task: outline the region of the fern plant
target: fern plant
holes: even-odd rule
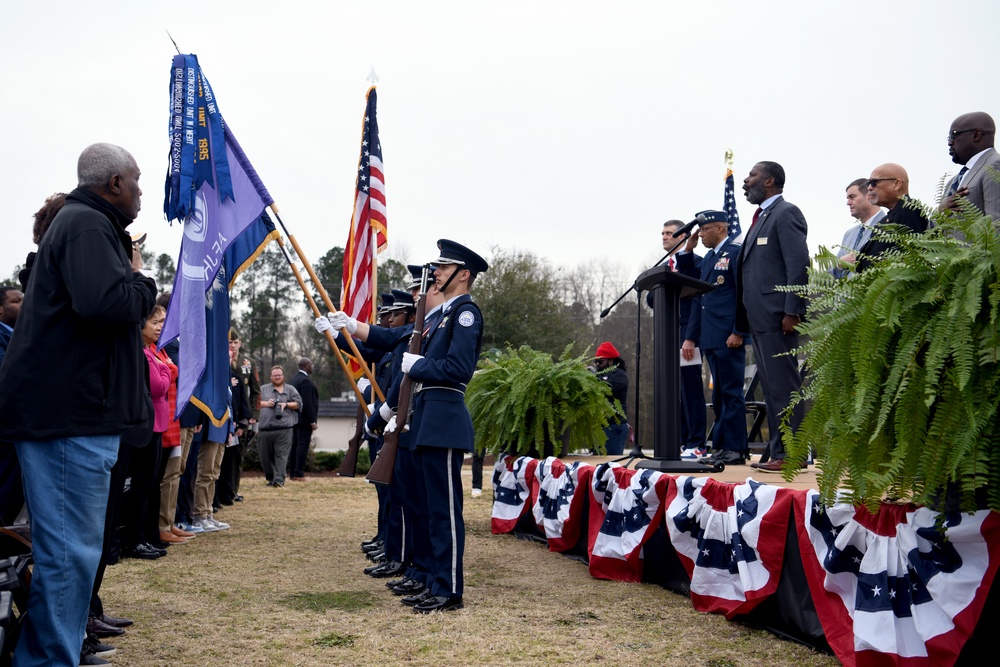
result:
[[[604,427],[616,413],[609,399],[611,388],[586,368],[588,358],[571,356],[571,344],[556,361],[548,354],[523,346],[517,349],[509,348],[484,360],[467,387],[466,400],[474,424],[477,450],[494,453],[513,452],[523,455],[532,451],[543,452],[546,444],[554,444],[557,453],[565,439],[568,450],[593,449],[604,454]]]
[[[871,268],[847,280],[836,281],[826,271],[841,262],[824,247],[810,273],[810,285],[797,289],[811,300],[808,315],[799,329],[807,341],[799,351],[806,354],[807,381],[796,401],[807,401],[808,411],[796,434],[791,433],[786,420],[782,427],[790,460],[801,462],[812,447],[820,461],[819,487],[824,500],[831,502],[844,490],[849,501],[874,507],[884,498],[905,498],[922,504],[935,503],[957,490],[963,510],[975,507],[975,494],[985,492],[989,508],[1000,509],[1000,332],[997,325],[1000,305],[1000,237],[992,220],[967,203],[958,214],[924,211],[936,226],[920,235],[875,229],[895,242],[897,249],[882,256]]]

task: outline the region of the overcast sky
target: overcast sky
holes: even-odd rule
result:
[[[104,140],[129,148],[142,168],[143,209],[132,228],[149,232],[148,248],[176,256],[182,232],[162,219],[163,181],[168,157],[168,80],[173,49],[167,29],[185,53],[195,53],[213,86],[223,115],[278,204],[288,225],[313,261],[348,237],[367,75],[373,66],[380,78],[378,115],[385,168],[391,257],[413,261],[431,259],[438,237],[453,238],[487,255],[491,246],[530,251],[568,269],[586,262],[622,266],[636,273],[658,258],[660,223],[722,205],[725,150],[733,148],[740,213],[747,228],[753,209],[738,185],[756,160],[776,160],[787,170],[785,197],[804,210],[811,249],[838,243],[851,221],[845,204],[844,187],[882,162],[900,162],[909,172],[913,196],[933,201],[942,175],[955,172],[944,141],[951,121],[961,113],[981,109],[1000,119],[1000,87],[996,83],[996,40],[1000,3],[990,0],[963,2],[666,2],[517,1],[183,2],[0,1],[2,178],[6,215],[0,269],[6,276],[31,248],[31,217],[49,194],[74,188],[77,155],[88,144]]]

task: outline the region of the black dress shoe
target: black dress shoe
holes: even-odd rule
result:
[[[381,560],[385,560],[385,551],[381,549],[378,551],[367,552],[366,556],[369,560],[377,562]]]
[[[122,617],[114,617],[105,613],[97,619],[108,625],[120,628],[131,626],[133,624],[133,620]]]
[[[370,573],[370,576],[377,578],[384,578],[395,577],[405,572],[406,566],[400,562],[391,561],[385,563],[381,566]]]
[[[386,587],[390,589],[394,587],[402,584],[408,581],[410,581],[409,577],[404,576],[401,578],[392,580],[385,583]]]
[[[426,601],[432,597],[427,589],[426,589],[418,594],[411,595],[401,598],[401,603],[408,606],[415,606]]]
[[[87,633],[100,637],[108,637],[119,636],[125,634],[125,630],[120,627],[114,626],[106,623],[97,617],[89,616],[86,628]]]
[[[220,512],[222,508],[222,505],[218,503],[213,503],[212,510],[213,508],[213,512]]]
[[[236,494],[233,498],[234,503],[235,502],[243,502],[244,498],[241,494]]]
[[[423,592],[425,588],[424,584],[412,579],[389,589],[396,595],[414,595]]]
[[[122,549],[122,556],[128,558],[133,558],[151,560],[160,558],[164,556],[167,552],[156,549],[150,545],[143,543],[130,547],[126,547]]]
[[[703,458],[698,461],[701,464],[712,466],[719,464],[730,465],[744,465],[745,459],[741,452],[726,450],[719,450],[710,457]]]
[[[368,543],[362,545],[361,550],[366,553],[370,553],[379,551],[383,550],[384,542],[381,540],[376,540],[376,541]]]
[[[374,571],[382,567],[386,562],[384,558],[377,561],[372,565],[367,567],[363,570],[365,574],[371,576]]]
[[[144,543],[146,547],[158,552],[163,556],[167,555],[167,550],[165,547],[161,547],[157,545],[152,544],[148,541]]]
[[[453,598],[436,596],[429,596],[428,599],[414,606],[414,611],[420,613],[429,613],[437,611],[446,611],[457,610],[463,608],[463,602],[461,597],[457,597]]]

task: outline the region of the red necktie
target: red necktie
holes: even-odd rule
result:
[[[675,259],[674,257],[670,257],[668,261],[668,264],[669,268],[672,272],[676,272],[676,264]]]
[[[755,212],[752,218],[752,222],[750,227],[747,233],[748,236],[752,230],[757,223],[760,216],[762,212],[762,208],[758,207]]]

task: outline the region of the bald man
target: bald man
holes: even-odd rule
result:
[[[994,148],[996,130],[994,120],[985,112],[972,112],[960,116],[953,121],[949,131],[947,141],[952,161],[962,167],[957,175],[950,180],[944,191],[945,195],[940,205],[940,210],[957,210],[961,200],[965,199],[994,220],[1000,220],[1000,184],[990,170],[1000,171],[1000,156]]]
[[[927,230],[928,220],[920,209],[915,208],[909,196],[909,185],[907,172],[899,164],[887,163],[874,168],[867,184],[868,198],[872,204],[889,209],[888,214],[877,226],[898,225],[906,228],[914,233],[921,233]],[[858,260],[857,269],[859,273],[870,267],[875,259],[895,246],[891,242],[874,234],[860,250],[862,257]]]

